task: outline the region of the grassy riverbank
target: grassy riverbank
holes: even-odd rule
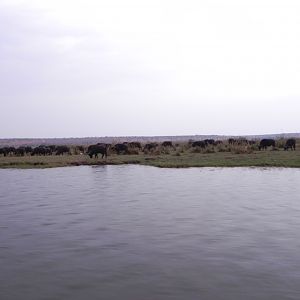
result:
[[[154,155],[146,155],[142,154],[136,155],[111,155],[106,159],[91,159],[86,155],[40,156],[8,157],[0,157],[0,168],[46,168],[70,166],[89,165],[108,165],[137,164],[170,168],[201,167],[246,167],[250,166],[263,167],[291,167],[300,168],[300,151],[284,151],[256,151],[252,153],[237,154],[230,152],[200,153],[193,153],[189,152]]]

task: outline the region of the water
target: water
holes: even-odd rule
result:
[[[300,299],[300,169],[210,169],[163,169],[139,166],[104,166],[100,167],[77,167],[40,170],[0,170],[0,300],[21,299],[39,300],[48,299],[114,299],[118,300],[197,299],[206,300],[265,299]]]

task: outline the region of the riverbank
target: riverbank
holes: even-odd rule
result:
[[[176,168],[199,167],[287,167],[300,168],[300,151],[284,151],[256,151],[252,153],[238,154],[229,152],[203,153],[177,153],[154,155],[146,155],[142,154],[136,155],[111,155],[106,159],[96,158],[90,159],[87,155],[37,156],[11,157],[0,157],[0,168],[47,168],[71,166],[90,165],[110,165],[137,164],[153,166],[164,168]]]

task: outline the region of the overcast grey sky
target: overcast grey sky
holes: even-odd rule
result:
[[[259,0],[195,1],[153,0],[149,1],[137,0],[82,0],[76,1],[60,0],[42,1],[0,0],[0,98],[1,104],[0,137],[65,137],[88,136],[155,135],[208,134],[259,134],[266,133],[299,132],[300,113],[300,1]]]

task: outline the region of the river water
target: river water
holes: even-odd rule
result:
[[[89,167],[84,166],[37,170],[0,170],[0,300],[23,299],[35,300],[52,299],[156,300],[165,299],[200,300],[270,299],[275,300],[300,299],[300,169],[216,168],[164,169],[142,166],[111,166]]]

